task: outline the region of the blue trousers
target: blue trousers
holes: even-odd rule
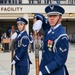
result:
[[[28,75],[28,71],[29,73],[28,68],[29,67],[23,66],[16,66],[15,64],[15,75]]]

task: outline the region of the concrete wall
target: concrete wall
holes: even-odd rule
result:
[[[62,24],[65,28],[66,26],[66,30],[68,34],[74,34],[75,32],[75,21],[63,21]]]
[[[47,5],[0,5],[0,13],[34,13],[38,12],[41,13],[45,13],[45,11],[44,10]],[[75,13],[75,9],[74,11],[75,8],[75,5],[60,5],[65,9],[65,13]]]

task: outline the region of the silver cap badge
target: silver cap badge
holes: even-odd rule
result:
[[[53,10],[54,8],[54,6],[50,6],[50,9]]]

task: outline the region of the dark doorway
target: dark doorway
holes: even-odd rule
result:
[[[15,29],[17,27],[16,22],[16,20],[14,19],[1,19],[0,22],[0,39],[3,33],[7,33],[8,38],[9,37],[8,32],[8,31],[11,27],[12,26],[14,25]],[[1,38],[0,40],[1,42]]]

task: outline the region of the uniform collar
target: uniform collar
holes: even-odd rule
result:
[[[18,36],[19,37],[20,37],[22,33],[26,31],[27,30],[23,30],[23,32],[22,30]]]
[[[24,30],[19,33],[21,34],[26,31]]]
[[[56,30],[54,29],[58,28],[61,24],[62,23],[55,25],[57,26],[51,27],[51,29]]]

